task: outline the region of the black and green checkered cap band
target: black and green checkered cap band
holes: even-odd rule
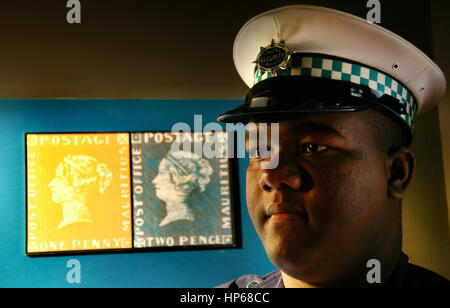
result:
[[[274,72],[266,71],[256,68],[254,85],[266,79],[283,76],[302,76],[322,78],[344,81],[369,87],[371,89],[390,96],[396,99],[405,106],[406,114],[400,114],[394,111],[393,112],[399,117],[413,130],[414,119],[417,109],[417,104],[411,92],[403,85],[398,81],[388,75],[371,68],[367,67],[348,61],[338,59],[315,56],[299,56],[299,54],[293,54],[291,66],[286,69]]]

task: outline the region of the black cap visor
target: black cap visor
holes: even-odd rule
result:
[[[252,119],[260,117],[274,116],[274,120],[279,115],[283,115],[300,113],[325,112],[350,112],[362,110],[370,108],[379,108],[392,113],[392,115],[405,113],[404,107],[399,101],[388,95],[373,90],[366,86],[353,84],[349,82],[311,77],[297,76],[288,76],[267,79],[255,85],[248,94],[245,103],[237,108],[226,113],[218,118],[219,121],[226,123],[247,123]]]

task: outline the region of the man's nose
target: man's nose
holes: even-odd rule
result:
[[[158,175],[153,179],[152,183],[155,184],[158,182],[159,175]]]
[[[291,189],[296,190],[300,190],[302,187],[302,178],[301,167],[295,155],[287,153],[285,153],[287,157],[282,157],[285,155],[278,151],[274,154],[279,156],[279,163],[276,169],[263,169],[261,173],[261,177],[259,181],[260,187],[265,191],[269,192],[275,189],[278,190],[282,188],[283,186],[287,186]]]

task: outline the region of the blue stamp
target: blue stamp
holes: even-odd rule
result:
[[[175,134],[168,132],[145,132],[131,134],[131,155],[132,167],[134,248],[213,246],[235,246],[235,227],[232,191],[232,175],[231,160],[225,157],[212,157],[195,150],[202,149],[212,135],[206,132]],[[225,145],[226,136],[223,132],[220,138]]]

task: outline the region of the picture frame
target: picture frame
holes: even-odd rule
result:
[[[181,157],[175,153],[185,151],[172,151],[177,143],[178,148],[190,144],[195,148],[200,142],[204,147],[207,137],[213,132],[190,132],[186,135],[167,131],[143,132],[25,133],[26,195],[26,256],[95,254],[129,252],[170,251],[238,248],[241,244],[239,204],[236,176],[237,159],[224,157],[202,157],[191,151],[192,157]]]

